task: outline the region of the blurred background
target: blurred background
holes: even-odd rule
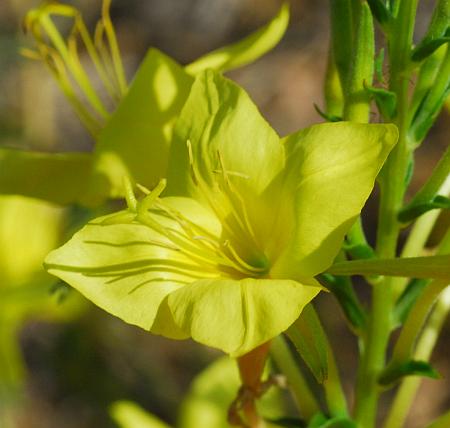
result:
[[[82,209],[69,215],[60,208],[10,197],[0,197],[0,332],[6,337],[0,356],[0,373],[9,371],[11,384],[20,396],[19,428],[107,428],[115,426],[108,415],[108,407],[114,400],[125,399],[134,401],[169,423],[174,423],[177,407],[195,375],[220,354],[189,341],[177,342],[150,335],[121,321],[94,307],[60,284],[48,285],[48,278],[41,279],[40,264],[46,252],[64,239],[63,232],[71,227],[71,218],[83,216]],[[185,64],[211,50],[240,39],[272,18],[282,3],[276,0],[113,0],[111,11],[129,80],[148,48],[154,46]],[[0,0],[0,145],[51,151],[88,151],[94,142],[83,128],[42,63],[22,58],[19,49],[32,44],[21,32],[21,20],[28,10],[40,2],[33,0]],[[322,105],[322,86],[326,63],[329,32],[327,0],[292,0],[290,28],[279,46],[256,63],[228,74],[248,91],[272,126],[283,135],[321,120],[312,104]],[[450,366],[449,353],[450,325],[448,324],[433,357],[433,363],[443,376],[441,380],[424,382],[408,426],[418,428],[444,408],[450,407]],[[350,390],[354,381],[357,345],[331,296],[324,294],[317,300],[323,320],[336,347],[345,385]],[[418,153],[412,189],[417,189],[430,172],[448,142],[449,115],[445,111]],[[93,27],[100,13],[101,0],[80,0],[69,2],[81,10],[89,27]],[[425,31],[434,1],[422,0],[418,19],[417,38]],[[367,205],[365,222],[370,236],[374,234],[376,194]],[[2,352],[23,356],[23,366],[6,368]],[[19,293],[1,291],[12,288],[26,291]],[[20,225],[12,233],[10,224]],[[28,277],[17,277],[18,269]]]

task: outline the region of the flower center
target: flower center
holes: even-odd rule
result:
[[[146,195],[142,201],[137,202],[132,192],[131,185],[127,185],[127,201],[130,210],[136,213],[135,220],[140,223],[147,226],[166,239],[152,243],[186,257],[189,262],[189,270],[198,272],[199,277],[226,276],[235,278],[256,277],[264,276],[269,271],[269,263],[263,252],[258,247],[255,233],[252,227],[245,204],[242,197],[232,183],[229,176],[236,173],[230,172],[225,170],[221,156],[218,154],[219,169],[212,172],[213,181],[212,185],[207,183],[198,171],[192,159],[191,144],[187,142],[190,155],[192,180],[204,201],[220,222],[222,229],[221,237],[216,235],[174,208],[165,199],[160,197],[166,185],[166,181],[162,180],[152,191],[138,186]]]

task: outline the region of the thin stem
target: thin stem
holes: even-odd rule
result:
[[[340,377],[334,354],[329,343],[328,344],[327,354],[328,370],[328,378],[324,382],[325,397],[330,414],[334,416],[348,416],[348,407],[347,402]]]
[[[411,358],[416,340],[438,296],[447,285],[447,281],[434,281],[428,284],[410,312],[408,317],[403,327],[400,335],[396,343],[393,353],[392,363],[401,363]]]
[[[418,342],[414,357],[416,359],[425,361],[429,360],[430,356],[439,336],[441,329],[450,309],[450,287],[447,287],[443,292],[440,297]],[[410,376],[403,381],[395,398],[394,402],[387,419],[384,428],[401,428],[404,424],[410,408],[423,378],[415,376]]]
[[[346,97],[344,109],[344,117],[349,120],[364,123],[368,122],[370,110],[370,96],[364,86],[372,84],[374,68],[374,35],[373,20],[370,9],[367,3],[363,3],[357,2],[354,13],[354,17],[356,17],[356,38],[354,42],[353,62],[352,63],[347,87],[345,93]]]
[[[390,89],[397,94],[398,114],[395,121],[399,129],[399,140],[388,159],[383,170],[380,182],[380,204],[376,251],[379,258],[395,258],[400,226],[397,220],[397,214],[403,203],[405,188],[405,180],[409,155],[407,135],[408,129],[408,85],[410,74],[410,54],[417,4],[417,0],[400,0],[399,5],[398,15],[394,18],[389,32],[390,36],[390,64],[391,74]],[[392,278],[386,277],[383,283],[373,288],[372,312],[369,320],[366,345],[363,349],[362,363],[358,375],[355,416],[356,421],[361,427],[368,428],[374,427],[376,416],[378,398],[380,393],[377,382],[378,375],[385,366],[385,354],[392,325],[391,316],[393,303]]]
[[[3,318],[0,319],[0,426],[7,428],[15,428],[14,417],[15,409],[22,384],[23,370],[22,363],[22,359],[17,341],[15,323]]]
[[[449,145],[430,176],[426,182],[419,191],[414,197],[408,204],[405,208],[418,204],[429,201],[436,196],[448,180],[449,182],[450,174],[449,175],[450,167],[450,145]]]
[[[273,339],[270,353],[276,365],[279,369],[286,377],[291,391],[300,414],[305,420],[309,420],[317,413],[321,411],[318,401],[312,392],[292,354],[284,338],[280,336]]]
[[[411,257],[420,256],[428,238],[442,210],[436,209],[428,212],[419,217],[415,222],[403,248],[401,253],[401,257]],[[398,278],[393,281],[394,289],[394,298],[396,299],[403,291],[407,283],[407,278]],[[437,193],[443,195],[448,195],[450,192],[450,177],[447,178],[437,192]]]

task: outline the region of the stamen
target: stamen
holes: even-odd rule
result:
[[[224,243],[224,247],[228,248],[231,253],[238,263],[247,269],[252,272],[258,273],[262,273],[268,269],[265,267],[255,267],[247,263],[239,256],[237,252],[234,248],[230,241],[225,241]]]
[[[47,64],[59,85],[83,123],[95,138],[110,116],[108,109],[97,94],[93,84],[79,58],[77,39],[79,35],[99,77],[107,93],[110,97],[115,107],[128,90],[125,75],[115,34],[109,15],[110,0],[104,0],[102,10],[102,17],[98,28],[104,28],[110,53],[107,48],[102,52],[96,47],[78,10],[71,6],[52,3],[46,3],[36,9],[31,10],[24,19],[24,29],[32,34],[37,46],[37,56]],[[53,20],[54,15],[73,19],[73,24],[66,41],[62,36]],[[104,61],[105,53],[113,60],[109,62]],[[99,35],[104,31],[98,31]]]
[[[256,236],[250,221],[249,220],[248,215],[245,204],[241,196],[237,190],[233,186],[228,176],[229,174],[227,170],[225,169],[220,151],[218,151],[217,154],[219,163],[222,173],[223,180],[225,185],[224,191],[228,199],[230,207],[235,217],[235,219],[239,224],[243,231],[253,242],[256,246]],[[236,199],[239,205],[240,206],[236,206]]]
[[[130,178],[128,176],[124,176],[124,180],[123,178],[124,183],[125,195],[126,201],[128,208],[132,213],[136,213],[137,211],[137,207],[138,203],[134,193]]]
[[[194,159],[193,154],[191,141],[188,139],[186,143],[188,151],[189,164],[190,166],[191,177],[193,181],[194,185],[198,185],[197,179],[197,175],[195,170]]]

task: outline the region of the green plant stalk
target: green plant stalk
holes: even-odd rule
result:
[[[425,289],[415,304],[408,317],[398,339],[393,352],[393,360],[396,362],[402,362],[410,358],[413,351],[414,344],[419,334],[420,330],[425,323],[428,314],[438,296],[447,285],[449,281],[433,281],[427,285]],[[449,229],[441,241],[437,255],[447,254],[450,250],[450,230]]]
[[[417,112],[424,98],[433,85],[446,52],[446,46],[441,46],[423,62],[420,68],[411,101],[409,120],[411,125],[413,119]]]
[[[449,281],[444,282],[440,281],[434,281],[427,286],[422,294],[417,301],[404,326],[393,352],[393,362],[402,362],[414,357],[420,357],[419,352],[422,345],[422,350],[427,360],[434,346],[434,342],[431,342],[431,348],[427,351],[424,347],[427,342],[422,343],[419,339],[422,325],[426,325],[422,334],[424,338],[428,329],[433,329],[433,316],[439,316],[443,318],[440,322],[441,324],[445,318],[446,314],[450,308],[450,288],[445,289]],[[416,390],[420,382],[419,378],[416,383],[411,383],[412,392],[402,390],[403,388],[407,389],[408,383],[408,379],[404,381],[399,391],[386,424],[393,423],[399,423],[398,418],[405,418],[409,409],[407,406],[411,404]],[[437,254],[447,254],[450,250],[450,231],[449,229],[440,244]],[[436,299],[438,301],[427,325],[426,319]],[[417,340],[419,340],[416,351],[413,348]],[[390,422],[391,418],[394,422]]]
[[[15,409],[21,388],[23,379],[23,374],[24,370],[22,364],[22,359],[17,341],[15,323],[1,316],[0,321],[0,426],[7,428],[14,428],[14,417]],[[3,316],[3,308],[0,308]]]
[[[328,377],[324,380],[323,385],[325,392],[325,397],[329,412],[334,416],[348,416],[348,406],[345,394],[343,390],[339,372],[332,348],[327,335],[322,325],[319,317],[312,304],[307,307],[311,309],[318,321],[318,325],[321,331],[321,334],[324,338],[326,349],[328,372]]]
[[[419,217],[415,222],[403,248],[401,254],[401,258],[420,256],[428,238],[442,210],[436,209],[428,212]],[[403,291],[407,283],[407,278],[394,278],[393,285],[394,298],[397,299]],[[450,178],[447,179],[438,191],[437,194],[448,195],[450,192]]]
[[[335,61],[334,56],[332,49],[332,44],[330,43],[327,68],[325,79],[324,88],[326,111],[327,114],[339,117],[342,116],[343,110],[343,102],[344,104],[342,87]]]
[[[415,343],[418,336],[438,296],[447,285],[447,281],[434,281],[427,285],[423,292],[417,300],[408,317],[402,329],[399,337],[394,348],[392,360],[392,364],[403,363],[412,358]]]
[[[348,416],[348,406],[344,391],[343,390],[339,372],[331,346],[328,342],[327,356],[328,368],[328,378],[324,382],[325,397],[330,414],[334,416]]]
[[[311,303],[303,309],[302,315],[286,332],[286,334],[294,345],[308,366],[310,365],[311,361],[307,361],[301,351],[304,347],[309,345],[302,340],[307,336],[314,337],[311,346],[315,355],[313,356],[319,360],[319,367],[315,369],[309,366],[316,378],[323,386],[325,392],[326,404],[331,415],[336,416],[344,416],[348,415],[348,407],[346,398],[343,390],[339,373],[332,349],[326,333],[314,307]],[[305,342],[310,342],[307,338]]]
[[[398,13],[392,21],[389,31],[389,52],[391,76],[390,81],[390,90],[396,93],[398,113],[395,122],[399,129],[399,140],[394,148],[383,169],[380,184],[380,204],[376,251],[379,258],[390,258],[395,257],[400,225],[397,220],[397,214],[402,205],[405,189],[405,180],[408,163],[409,151],[409,146],[407,138],[408,126],[408,86],[410,74],[410,56],[417,4],[417,0],[401,0],[398,4]],[[392,286],[392,278],[386,277],[382,284],[373,288],[372,312],[369,319],[367,338],[363,352],[361,367],[359,371],[356,398],[355,419],[358,425],[364,428],[373,428],[375,423],[378,399],[380,392],[377,382],[379,374],[385,365],[385,355],[392,324],[391,317],[393,303]]]
[[[415,117],[409,132],[412,145],[417,146],[424,138],[437,117],[440,110],[445,101],[445,94],[448,90],[450,83],[450,49],[447,45],[447,51],[436,76],[436,78],[430,90],[418,111],[417,117]]]
[[[430,201],[434,197],[439,193],[441,189],[449,178],[450,164],[450,145],[449,145],[430,176],[426,182],[419,191],[414,197],[408,204],[405,208],[421,203]]]
[[[418,342],[416,350],[413,357],[418,360],[428,361],[439,336],[441,329],[450,309],[450,289],[448,286],[441,295]],[[384,428],[401,428],[404,424],[415,396],[423,378],[416,376],[412,376],[407,378],[402,382],[394,401],[393,405],[386,420]],[[448,425],[437,425],[443,428]]]
[[[369,123],[370,107],[370,96],[366,90],[364,85],[371,85],[373,80],[375,48],[373,20],[370,9],[367,3],[360,5],[353,1],[353,25],[356,26],[356,36],[354,42],[354,49],[350,71],[345,89],[344,119],[356,122],[365,123]],[[369,246],[362,225],[361,217],[359,217],[349,232],[347,236],[352,245],[358,245]],[[346,30],[350,33],[349,29]]]
[[[331,34],[331,45],[333,57],[340,79],[342,88],[344,88],[344,92],[347,85],[350,65],[350,60],[352,57],[353,29],[352,9],[351,0],[330,0]]]
[[[372,84],[374,69],[374,59],[375,53],[373,20],[371,12],[368,4],[364,2],[359,5],[358,10],[354,15],[358,18],[356,22],[356,37],[354,44],[353,60],[351,66],[347,87],[345,89],[345,95],[344,118],[356,122],[367,123],[370,112],[370,94],[366,91],[365,86]]]
[[[286,377],[294,398],[294,400],[298,408],[300,415],[309,421],[313,416],[321,411],[321,409],[316,398],[312,392],[292,354],[285,340],[281,335],[272,340],[270,354],[276,365]]]

